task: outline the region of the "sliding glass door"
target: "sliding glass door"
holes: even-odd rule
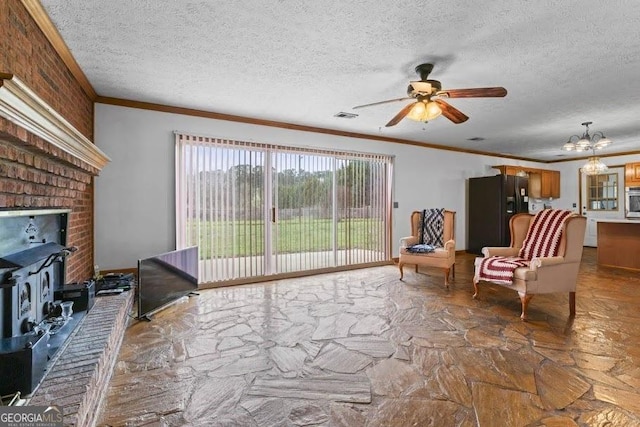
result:
[[[333,255],[334,248],[333,199],[334,161],[331,157],[295,152],[272,152],[274,177],[272,202],[275,215],[272,225],[273,239],[274,272],[282,273],[331,267],[335,266]]]
[[[284,273],[329,269],[344,266],[384,262],[390,259],[390,227],[389,223],[391,158],[387,156],[345,153],[268,145],[176,134],[176,221],[178,247],[199,246],[201,259],[200,274],[201,282],[221,282]]]

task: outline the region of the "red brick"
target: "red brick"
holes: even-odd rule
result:
[[[72,209],[70,220],[79,215],[78,223],[68,234],[68,242],[82,241],[82,248],[75,254],[67,272],[67,281],[79,281],[90,277],[93,267],[93,199],[92,174],[97,173],[95,169],[4,118],[0,118],[0,208],[29,207],[64,207]],[[20,0],[1,0],[0,5],[0,39],[12,42],[3,44],[0,55],[0,71],[13,73],[89,139],[93,138],[93,102],[84,92],[26,10]],[[62,192],[57,192],[56,187],[62,183]]]

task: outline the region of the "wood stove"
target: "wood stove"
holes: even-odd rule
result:
[[[49,340],[68,320],[60,318],[59,301],[54,300],[55,291],[63,287],[66,257],[76,250],[65,245],[69,210],[52,209],[47,210],[0,210],[0,376],[3,380],[0,384],[0,395],[18,392],[27,395],[33,392],[44,374],[47,361],[51,358]]]

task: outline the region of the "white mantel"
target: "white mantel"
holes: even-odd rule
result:
[[[93,167],[100,171],[111,159],[26,85],[14,75],[0,72],[0,115],[4,117],[30,132],[42,138],[54,146]]]

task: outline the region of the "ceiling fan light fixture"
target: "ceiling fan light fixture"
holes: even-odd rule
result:
[[[413,106],[407,115],[407,117],[415,121],[423,121],[422,118],[423,117],[426,110],[426,106],[424,102],[421,101],[417,101]]]
[[[431,101],[427,103],[425,113],[425,117],[423,121],[429,121],[434,119],[438,117],[442,114],[442,110],[440,106],[435,102]]]
[[[576,150],[576,148],[575,144],[569,141],[563,145],[562,150],[567,151],[572,151]]]
[[[417,101],[406,116],[415,121],[426,122],[430,121],[438,117],[442,114],[442,109],[436,102],[432,101]]]
[[[442,85],[440,81],[428,78],[434,66],[431,62],[417,65],[415,69],[421,80],[410,81],[407,87],[407,97],[386,100],[355,106],[356,109],[412,99],[415,101],[404,106],[384,127],[390,127],[396,125],[405,118],[421,122],[427,122],[442,115],[454,124],[460,124],[465,122],[470,118],[453,106],[441,99],[431,100],[432,97],[463,98],[505,97],[508,91],[502,87],[484,87],[442,90]]]

